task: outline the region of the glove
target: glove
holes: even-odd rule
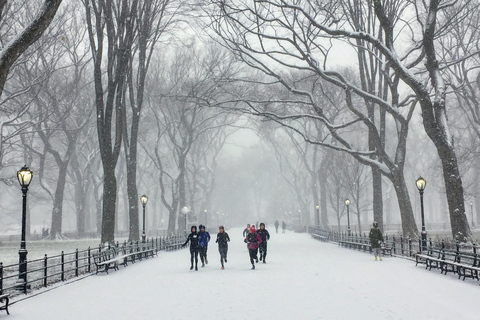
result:
[[[247,239],[244,239],[244,242],[247,243]]]

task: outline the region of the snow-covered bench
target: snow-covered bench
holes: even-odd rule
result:
[[[0,296],[0,303],[3,303],[3,305],[0,305],[0,310],[4,310],[9,314],[8,308],[9,304],[9,295],[7,294],[3,294],[1,295]]]
[[[449,251],[445,249],[445,245],[442,241],[442,247],[439,249],[433,249],[430,241],[430,247],[425,254],[420,253],[416,254],[416,266],[419,263],[425,263],[427,269],[431,270],[433,268],[441,269],[441,273],[447,274],[449,271],[458,274],[459,280],[462,276],[464,281],[466,277],[479,280],[480,264],[479,258],[477,254],[475,245],[473,248],[473,252],[461,252],[458,243],[456,251]]]
[[[102,272],[106,272],[108,275],[108,270],[112,268],[116,270],[120,269],[118,267],[119,263],[126,265],[125,258],[124,256],[118,256],[118,249],[115,248],[117,247],[114,247],[98,252],[92,254],[96,268],[96,275],[99,271]]]
[[[311,233],[311,235],[314,239],[319,240],[323,242],[324,242],[328,241],[328,237],[317,233]]]

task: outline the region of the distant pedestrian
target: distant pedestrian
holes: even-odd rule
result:
[[[249,234],[247,236],[244,241],[247,245],[249,252],[250,261],[252,265],[252,270],[255,269],[254,259],[258,264],[258,250],[259,246],[262,241],[260,235],[258,235],[254,226],[251,226],[249,230]]]
[[[208,264],[207,253],[208,247],[208,243],[210,240],[210,234],[206,231],[205,230],[205,226],[200,224],[199,228],[200,230],[199,235],[199,239],[198,243],[199,249],[200,259],[202,263],[202,267],[204,267],[206,263],[207,264]]]
[[[282,221],[282,233],[285,233],[286,228],[286,224],[285,221]]]
[[[259,227],[259,222],[257,221],[255,225],[255,226],[258,231]]]
[[[277,219],[274,224],[275,225],[276,233],[278,234],[279,223]]]
[[[246,228],[243,230],[243,236],[244,238],[249,234],[250,224],[247,224]]]
[[[199,239],[196,226],[192,226],[191,228],[191,232],[188,236],[186,241],[182,246],[182,248],[186,246],[189,241],[190,243],[191,264],[190,270],[193,270],[194,265],[193,264],[195,258],[195,270],[198,271],[198,254],[199,250],[198,245],[198,241]]]
[[[226,233],[223,226],[219,226],[219,232],[217,235],[216,243],[218,243],[218,247],[220,255],[221,267],[222,271],[224,268],[224,262],[227,263],[228,243],[230,240],[228,233]]]
[[[372,227],[369,233],[369,237],[372,249],[375,257],[375,261],[377,261],[377,256],[381,262],[382,259],[381,254],[381,245],[384,241],[384,239],[382,233],[378,227],[378,223],[377,222],[373,222],[373,229]]]
[[[260,228],[257,232],[260,236],[262,240],[262,241],[259,245],[260,261],[263,261],[263,263],[266,263],[267,247],[267,242],[270,238],[270,235],[267,229],[265,229],[265,225],[264,223],[260,223]]]

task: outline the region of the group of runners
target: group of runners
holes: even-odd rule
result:
[[[243,232],[244,241],[247,245],[250,261],[252,265],[252,269],[255,269],[255,263],[261,262],[266,263],[267,249],[267,245],[270,235],[264,223],[260,223],[260,226],[258,230],[253,225],[247,224],[247,228]],[[194,269],[198,272],[198,257],[200,254],[201,267],[204,267],[208,262],[207,254],[208,244],[211,238],[209,232],[206,231],[204,225],[200,225],[198,232],[196,226],[191,226],[191,231],[182,247],[184,247],[190,242],[190,257],[191,265],[190,270]],[[228,234],[225,230],[223,226],[220,226],[216,241],[217,242],[220,255],[221,269],[224,270],[224,264],[227,263],[228,243],[230,239]],[[257,256],[260,251],[260,257]]]

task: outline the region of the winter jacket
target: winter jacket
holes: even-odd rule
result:
[[[216,243],[218,243],[219,247],[226,248],[224,247],[228,247],[228,243],[230,240],[228,233],[224,232],[222,233],[218,233],[217,236]]]
[[[196,232],[191,232],[187,238],[186,242],[181,246],[185,247],[190,240],[190,249],[198,249],[199,239],[199,234]]]
[[[268,231],[269,230],[264,229],[261,229],[257,230],[257,232],[260,236],[262,240],[262,242],[266,242],[270,239],[270,235]]]
[[[209,232],[204,231],[200,231],[199,233],[199,237],[198,246],[204,248],[208,246],[208,242],[209,242],[211,238]]]
[[[380,248],[384,240],[382,233],[379,228],[372,228],[369,233],[369,238],[371,243],[371,247],[374,248]]]
[[[261,242],[262,244],[262,240],[259,234],[255,232],[253,233],[249,233],[245,239],[244,242],[248,243],[247,244],[248,249],[258,249],[260,244]]]

